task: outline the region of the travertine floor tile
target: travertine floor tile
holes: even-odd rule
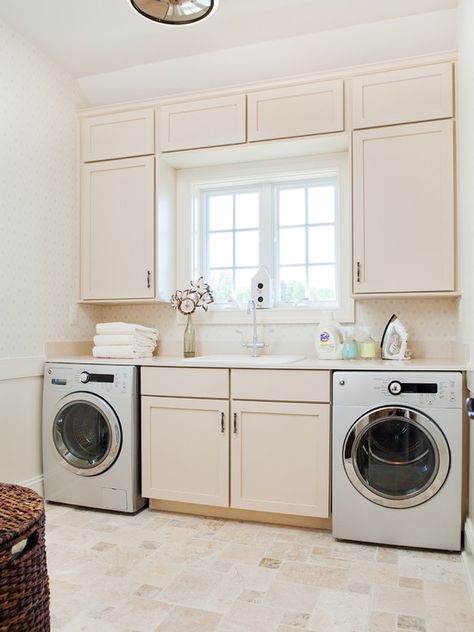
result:
[[[156,632],[214,632],[220,619],[220,615],[215,613],[193,608],[178,607],[174,608],[165,620],[156,628]]]
[[[279,581],[287,581],[330,588],[339,588],[343,586],[347,578],[347,573],[340,569],[294,562],[284,562],[280,568],[278,574]]]
[[[305,612],[311,612],[316,605],[321,590],[315,586],[295,584],[286,582],[275,581],[268,590],[263,601],[264,605],[282,608],[286,610],[291,610]]]
[[[392,586],[379,585],[374,587],[374,592],[373,605],[376,610],[386,611],[400,614],[424,617],[426,612],[423,594],[420,594],[420,591],[416,589]]]
[[[47,550],[50,581],[53,632],[271,632],[474,632],[474,616],[459,555],[336,541],[329,532],[306,529],[220,520],[145,510],[134,516],[47,505]]]
[[[219,573],[212,571],[196,569],[188,569],[181,572],[176,578],[160,595],[160,600],[167,602],[189,607],[198,607],[203,605],[212,591],[221,583],[222,578]]]
[[[273,632],[281,620],[283,615],[281,610],[260,605],[237,601],[230,610],[223,618],[217,629],[220,632]]]

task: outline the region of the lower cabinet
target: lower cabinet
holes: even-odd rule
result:
[[[231,463],[231,506],[236,508],[325,518],[329,517],[330,425],[329,405],[250,401],[232,401]]]
[[[145,497],[159,499],[227,507],[229,503],[229,451],[228,404],[225,400],[199,399],[181,399],[165,397],[142,397],[142,492]]]
[[[330,414],[329,395],[330,373],[326,371],[246,369],[200,369],[144,367],[142,371],[142,494],[151,499],[319,518],[329,518],[330,462]]]

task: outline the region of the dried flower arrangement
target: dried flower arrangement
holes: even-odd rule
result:
[[[212,291],[207,283],[205,283],[202,276],[195,282],[191,281],[188,289],[182,291],[178,290],[172,296],[170,301],[172,306],[184,315],[188,316],[194,313],[197,308],[201,307],[204,311],[208,311],[208,305],[214,302]]]

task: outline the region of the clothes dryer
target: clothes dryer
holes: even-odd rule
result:
[[[459,550],[461,546],[462,516],[462,429],[463,425],[462,402],[462,378],[460,372],[393,372],[348,371],[333,373],[333,535],[337,538],[378,543],[437,549]]]

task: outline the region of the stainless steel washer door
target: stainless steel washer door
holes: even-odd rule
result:
[[[83,476],[93,476],[104,472],[114,463],[120,451],[121,445],[121,431],[119,421],[115,413],[109,404],[101,398],[89,393],[78,392],[61,399],[60,408],[54,419],[52,430],[53,441],[63,466],[76,474]]]
[[[434,421],[422,413],[405,407],[388,406],[378,408],[367,413],[354,424],[346,437],[343,448],[343,462],[346,473],[353,486],[365,497],[375,503],[386,507],[397,508],[413,507],[426,501],[439,491],[447,478],[450,466],[450,458],[449,447],[443,434]]]

